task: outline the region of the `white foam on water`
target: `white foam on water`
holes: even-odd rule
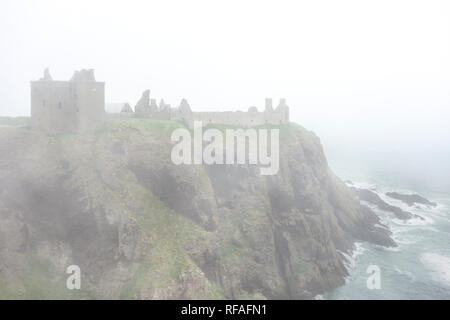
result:
[[[344,256],[344,265],[349,273],[356,265],[356,258],[360,255],[364,253],[367,249],[364,248],[361,242],[355,242],[355,249],[349,254],[346,253],[341,251],[337,251],[340,253]]]
[[[356,259],[357,256],[362,254],[368,249],[366,249],[363,247],[363,243],[360,242],[356,242],[355,245],[356,248],[355,249],[353,252],[352,257],[354,259]]]
[[[421,262],[425,265],[426,268],[433,272],[432,277],[435,281],[444,282],[445,284],[450,286],[450,257],[430,252],[421,254],[420,258]]]
[[[395,227],[391,227],[392,234],[391,237],[397,244],[399,247],[404,248],[422,241],[422,238],[419,238],[415,235],[410,233],[411,229],[407,226],[399,226]]]
[[[389,230],[389,227],[387,225],[383,224],[378,224],[378,223],[373,226],[383,229]]]
[[[396,224],[402,226],[423,226],[431,224],[434,224],[435,222],[432,218],[428,217],[420,216],[424,219],[422,219],[418,217],[414,217],[410,219],[406,220],[398,219],[396,218],[391,220]]]
[[[400,252],[401,250],[400,246],[396,246],[398,247],[381,247],[380,246],[381,250],[393,252]]]
[[[410,212],[414,210],[414,208],[409,206],[400,200],[388,197],[384,192],[383,192],[378,193],[378,194],[382,200],[390,205],[398,207],[404,211]]]

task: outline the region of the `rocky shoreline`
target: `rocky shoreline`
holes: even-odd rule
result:
[[[421,216],[405,211],[398,207],[389,204],[382,200],[379,195],[372,191],[368,189],[351,187],[350,188],[360,200],[365,201],[376,206],[381,210],[390,212],[394,214],[396,218],[403,220],[408,220],[412,218],[418,218],[422,220],[424,219]]]

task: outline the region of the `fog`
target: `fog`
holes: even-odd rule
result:
[[[450,45],[450,3],[446,1],[398,1],[240,1],[167,1],[1,0],[0,8],[0,116],[29,115],[29,81],[38,79],[48,66],[54,79],[69,79],[76,68],[95,68],[97,80],[106,82],[106,98],[108,102],[136,102],[144,89],[151,89],[151,96],[177,106],[181,98],[186,98],[194,110],[244,110],[253,105],[263,109],[264,97],[286,98],[291,110],[291,119],[312,130],[322,139],[331,167],[341,174],[352,170],[367,173],[380,171],[434,191],[445,192],[450,190]]]

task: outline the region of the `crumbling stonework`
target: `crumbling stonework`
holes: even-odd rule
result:
[[[135,113],[136,117],[143,117],[141,118],[151,117],[152,112],[150,106],[150,90],[145,90],[137,103],[135,107]]]
[[[289,122],[289,108],[286,103],[285,99],[280,99],[279,104],[274,111],[272,104],[272,99],[268,98],[265,101],[265,110],[261,112],[254,106],[249,108],[247,112],[240,111],[210,112],[193,112],[189,104],[186,99],[182,99],[178,108],[172,108],[161,99],[158,107],[155,99],[150,99],[150,91],[146,90],[137,104],[135,108],[135,117],[165,120],[176,120],[184,123],[192,129],[195,121],[201,121],[204,125],[211,124],[222,124],[243,127],[249,127],[267,124],[284,124]]]
[[[203,125],[212,124],[222,124],[243,127],[250,127],[268,124],[285,124],[289,122],[289,108],[286,103],[285,99],[281,99],[277,108],[273,111],[272,104],[272,99],[266,99],[266,106],[264,112],[259,112],[256,107],[250,107],[248,112],[239,111],[211,112],[181,112],[181,117],[188,127],[193,128],[194,124],[194,121],[201,121]]]
[[[145,90],[142,95],[135,107],[135,116],[139,118],[149,118],[163,120],[171,120],[171,110],[170,105],[165,103],[163,99],[160,100],[159,107],[157,104],[155,99],[150,99],[150,90]]]

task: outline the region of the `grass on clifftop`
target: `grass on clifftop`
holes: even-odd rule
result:
[[[137,129],[140,131],[158,135],[161,134],[170,136],[172,131],[178,128],[187,128],[183,124],[177,121],[169,120],[143,119],[137,118],[121,118],[117,119],[107,119],[101,127],[97,129],[100,132],[114,130],[129,127]],[[268,124],[252,127],[256,129],[280,129],[280,137],[281,141],[290,141],[293,137],[294,130],[304,129],[296,123],[289,123],[277,125]],[[30,121],[30,117],[0,117],[0,126],[24,126],[28,125]],[[207,124],[203,130],[214,128],[218,129],[224,133],[226,129],[241,129],[237,126],[220,124]],[[249,128],[240,128],[245,130]]]
[[[28,117],[0,117],[0,126],[24,126],[29,124],[30,118]]]
[[[142,119],[136,118],[128,118],[124,119],[108,119],[99,130],[102,131],[112,131],[117,130],[123,128],[134,128],[144,133],[145,132],[153,134],[166,134],[170,135],[173,130],[184,127],[182,124],[176,121],[168,120]]]
[[[111,119],[107,120],[100,130],[114,130],[122,128],[135,128],[143,133],[146,132],[153,134],[158,134],[170,136],[174,129],[185,128],[187,127],[178,121],[168,120],[143,119],[133,118],[127,118],[125,119]],[[295,131],[300,130],[304,130],[300,125],[293,123],[286,124],[282,124],[278,125],[268,124],[252,127],[254,129],[280,129],[280,140],[283,142],[287,142],[292,141],[295,137]],[[209,124],[203,127],[203,131],[212,128],[220,130],[225,135],[226,129],[231,129],[235,130],[240,129],[246,130],[251,128],[244,128],[232,125],[218,124]],[[194,130],[189,129],[192,135]]]

